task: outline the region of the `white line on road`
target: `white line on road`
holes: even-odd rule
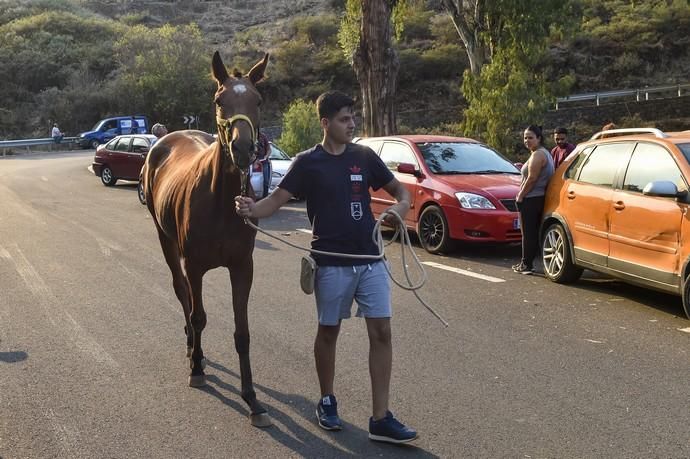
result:
[[[422,262],[422,264],[440,269],[449,271],[453,272],[470,277],[476,278],[484,280],[495,283],[505,282],[505,280],[498,278],[469,271],[433,262]]]
[[[301,228],[296,230],[303,233],[310,234],[311,236],[312,232],[310,229],[303,229]]]
[[[0,252],[5,259],[7,253],[17,272],[43,309],[50,323],[68,336],[78,349],[86,354],[91,355],[98,363],[105,363],[115,368],[119,367],[117,363],[93,337],[79,325],[72,315],[61,305],[50,288],[16,243],[9,248],[14,252],[14,257],[8,249],[0,246]]]

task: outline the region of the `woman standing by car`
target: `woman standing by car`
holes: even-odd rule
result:
[[[539,245],[539,229],[544,205],[546,188],[550,179],[554,172],[554,162],[549,152],[543,145],[543,136],[541,127],[532,125],[525,130],[523,136],[524,144],[530,151],[530,157],[521,168],[522,180],[520,189],[516,197],[516,201],[520,216],[522,232],[522,258],[520,262],[512,267],[515,272],[523,274],[534,274],[533,262],[537,254]]]

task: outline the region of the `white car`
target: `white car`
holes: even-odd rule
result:
[[[284,152],[274,144],[270,142],[271,151],[269,157],[272,171],[271,182],[268,187],[269,194],[276,188],[291,165],[292,159]],[[253,189],[257,199],[263,198],[265,189],[264,185],[263,166],[261,162],[257,161],[253,165],[250,180]]]

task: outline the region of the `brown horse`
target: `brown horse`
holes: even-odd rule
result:
[[[214,97],[219,140],[204,132],[187,130],[170,133],[158,141],[148,155],[142,174],[147,206],[153,218],[166,261],[172,273],[174,290],[183,308],[186,321],[187,355],[190,359],[191,370],[189,385],[196,388],[205,385],[205,360],[201,345],[201,336],[207,320],[202,301],[202,277],[208,270],[223,266],[229,270],[235,323],[235,348],[239,355],[241,379],[241,396],[250,408],[252,425],[263,426],[271,425],[270,417],[257,399],[253,386],[249,354],[250,335],[248,327],[247,306],[253,278],[253,252],[256,232],[236,214],[234,197],[247,190],[252,195],[251,186],[247,186],[247,171],[255,157],[261,97],[254,85],[263,78],[268,61],[268,53],[244,76],[236,70],[230,76],[217,51],[213,56],[212,71],[218,87]]]

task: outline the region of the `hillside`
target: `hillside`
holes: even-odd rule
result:
[[[229,47],[235,34],[251,28],[259,28],[269,33],[258,36],[264,42],[259,44],[269,49],[273,44],[275,38],[290,19],[300,16],[323,14],[340,2],[329,0],[229,0],[223,1],[207,0],[172,0],[164,1],[142,0],[82,0],[82,6],[95,13],[111,19],[119,19],[128,16],[140,23],[155,27],[168,23],[178,25],[196,22],[204,33],[205,39],[209,44],[217,46],[222,50]]]

